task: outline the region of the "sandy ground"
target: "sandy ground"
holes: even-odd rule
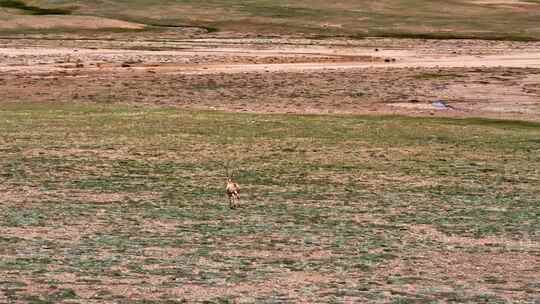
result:
[[[172,39],[157,37],[153,39],[8,39],[0,39],[0,101],[68,101],[138,103],[236,111],[259,112],[326,113],[382,113],[439,116],[507,118],[540,121],[540,43],[534,43],[458,40],[443,40],[437,41],[402,39],[325,40],[241,38]],[[447,109],[436,109],[431,103],[437,100],[445,100],[451,107]]]
[[[110,29],[143,29],[145,26],[141,24],[106,18],[90,16],[56,16],[52,15],[48,16],[38,16],[18,15],[14,17],[11,16],[5,20],[0,20],[0,29],[5,30],[19,30],[23,29],[38,30],[54,28],[83,30]]]

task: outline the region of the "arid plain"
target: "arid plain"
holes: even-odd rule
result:
[[[147,37],[131,40],[118,35],[117,39],[65,40],[60,38],[4,40],[0,42],[3,90],[0,94],[3,100],[49,101],[150,104],[202,109],[265,113],[371,113],[468,117],[511,118],[538,121],[540,116],[539,100],[540,88],[540,42],[522,42],[465,40],[438,40],[371,38],[359,40],[341,39],[231,38],[213,34],[211,38],[164,39]],[[447,102],[451,108],[437,108],[431,104],[439,99]]]
[[[0,1],[0,270],[0,303],[537,303],[540,299],[540,263],[540,3],[536,1],[337,1],[238,1],[148,0],[126,1]],[[230,210],[225,191],[228,174],[240,185],[240,207]]]

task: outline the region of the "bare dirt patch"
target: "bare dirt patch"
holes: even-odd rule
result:
[[[489,5],[537,5],[537,3],[530,2],[518,0],[478,0],[474,1],[471,1],[476,4]]]
[[[526,299],[531,291],[527,286],[535,280],[535,274],[539,270],[536,262],[537,256],[529,254],[507,253],[472,253],[460,251],[448,251],[444,252],[426,251],[419,256],[397,259],[384,266],[384,270],[377,271],[377,276],[396,276],[418,278],[428,277],[434,282],[439,282],[439,292],[444,292],[441,287],[441,282],[446,282],[448,290],[456,290],[456,286],[462,286],[461,291],[466,298],[476,294],[488,294],[494,290],[506,300]],[[412,294],[419,292],[413,285],[405,284],[397,289]],[[487,287],[485,282],[489,282]]]
[[[53,29],[57,28],[64,29],[90,30],[107,29],[143,29],[146,25],[107,18],[90,16],[25,16],[19,15],[8,20],[0,20],[0,30],[12,30],[29,29],[34,30]]]
[[[292,252],[284,252],[277,255],[275,251],[261,250],[228,250],[230,251],[220,253],[225,256],[236,257],[247,257],[256,258],[261,260],[282,259],[312,259],[331,258],[333,255],[333,253],[329,251],[319,250],[314,251]]]
[[[475,238],[447,235],[428,225],[410,225],[409,234],[403,238],[404,244],[428,244],[441,243],[441,250],[424,250],[413,255],[405,255],[391,261],[377,270],[374,279],[389,282],[395,280],[400,282],[397,286],[393,284],[389,289],[393,289],[395,293],[402,293],[406,295],[423,294],[437,297],[454,293],[461,298],[473,298],[480,294],[489,295],[496,291],[499,297],[507,301],[527,298],[534,289],[530,283],[535,281],[534,277],[539,268],[535,260],[539,251],[538,243],[533,240],[514,240],[498,237]],[[419,281],[422,281],[423,290],[417,289]],[[438,287],[429,291],[429,285]]]
[[[520,240],[497,237],[474,238],[450,235],[447,235],[439,231],[432,226],[428,225],[415,225],[409,227],[411,232],[411,237],[416,239],[421,238],[440,242],[451,245],[472,247],[475,246],[501,246],[509,250],[516,249],[525,249],[540,252],[540,244],[530,239],[520,239]]]
[[[12,204],[13,203],[34,203],[45,202],[51,199],[59,199],[68,202],[78,202],[94,204],[105,204],[126,201],[150,200],[159,196],[158,193],[143,192],[139,193],[108,193],[87,191],[85,192],[80,191],[78,192],[69,191],[46,190],[35,187],[11,188],[13,187],[4,186],[0,188],[4,202]]]
[[[203,300],[219,297],[236,296],[240,296],[249,297],[252,290],[258,290],[258,297],[265,297],[270,296],[274,293],[278,293],[289,299],[294,299],[298,303],[309,303],[315,300],[313,296],[307,297],[303,294],[302,289],[308,288],[314,284],[323,284],[334,281],[335,278],[317,273],[313,272],[285,272],[281,277],[265,281],[260,283],[246,284],[236,284],[224,287],[203,287],[196,285],[185,285],[179,288],[176,288],[171,291],[171,295],[175,297],[182,297]]]

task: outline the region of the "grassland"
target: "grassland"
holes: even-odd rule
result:
[[[440,302],[479,303],[532,302],[539,293],[540,169],[540,125],[534,123],[475,119],[463,120],[365,116],[261,115],[110,105],[35,103],[3,103],[0,112],[0,213],[0,302],[29,303],[150,303],[202,302],[211,303],[255,302],[267,303],[308,302],[436,303]],[[243,188],[243,208],[229,211],[223,191],[225,172],[224,164],[229,161],[237,168],[236,177]]]
[[[376,1],[358,1],[348,0],[336,2],[319,0],[273,1],[265,0],[243,1],[145,0],[129,1],[125,0],[105,1],[75,1],[71,0],[57,1],[16,1],[0,1],[5,10],[0,9],[0,19],[12,19],[23,14],[48,11],[69,13],[73,15],[97,16],[147,24],[149,30],[161,30],[179,26],[199,26],[211,30],[271,34],[315,35],[330,36],[353,36],[357,37],[372,36],[443,38],[476,38],[487,39],[538,40],[540,36],[539,24],[540,16],[540,1],[483,1],[461,0],[438,2],[423,0],[396,1],[392,0]],[[33,22],[39,22],[39,17],[35,17]],[[20,28],[23,32],[28,29]],[[58,30],[51,26],[51,30]]]

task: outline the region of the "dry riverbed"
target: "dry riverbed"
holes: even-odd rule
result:
[[[521,119],[540,121],[540,43],[454,40],[369,39],[357,40],[335,39],[328,40],[257,38],[222,38],[218,37],[197,39],[79,39],[5,38],[0,41],[0,99],[4,102],[31,101],[44,101],[149,104],[232,111],[269,113],[383,113],[425,116],[479,117]],[[438,100],[444,100],[451,107],[444,109],[435,108],[432,103]]]

